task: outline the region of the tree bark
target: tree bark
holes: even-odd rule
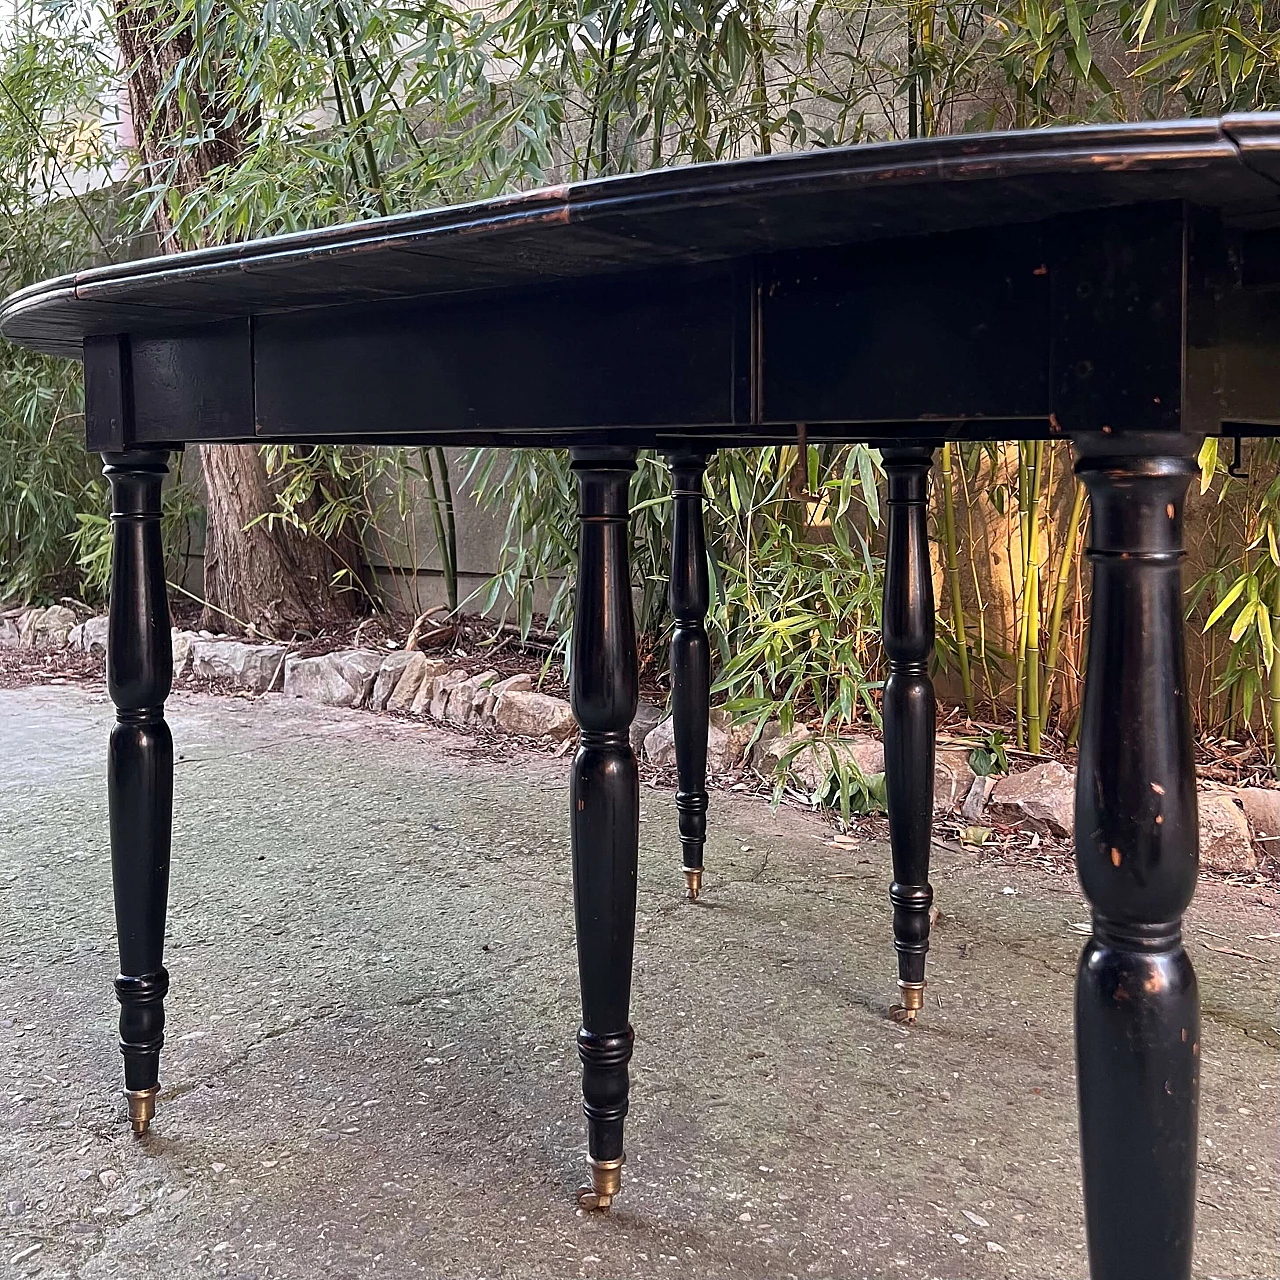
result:
[[[224,630],[229,620],[251,625],[267,634],[310,629],[324,617],[351,615],[359,598],[356,592],[338,590],[333,581],[343,564],[324,541],[282,521],[251,523],[276,505],[271,483],[258,447],[251,445],[202,445],[200,457],[207,498],[203,625]],[[229,100],[196,84],[193,75],[186,78],[186,107],[163,89],[178,67],[196,54],[191,27],[170,0],[115,0],[116,30],[125,65],[134,138],[146,185],[163,186],[171,198],[157,202],[152,220],[165,253],[199,246],[181,242],[173,221],[176,204],[196,192],[216,168],[234,163],[245,147],[253,116],[229,113]],[[199,133],[202,126],[204,140],[194,146],[184,140]]]

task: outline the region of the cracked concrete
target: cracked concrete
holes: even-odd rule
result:
[[[7,1077],[0,1103],[0,1269],[17,1276],[192,1280],[196,1277],[605,1276],[1084,1277],[1071,1041],[1071,990],[1085,909],[1072,879],[937,850],[933,878],[940,907],[923,1025],[908,1031],[885,1018],[893,991],[885,847],[834,848],[817,819],[734,796],[714,795],[704,903],[682,903],[672,794],[644,788],[634,1020],[637,1030],[625,1189],[610,1216],[583,1216],[574,1209],[583,1145],[574,1036],[577,1009],[563,761],[529,753],[497,762],[436,727],[282,702],[177,695],[170,704],[178,760],[168,963],[172,977],[160,1107],[154,1133],[135,1142],[122,1116],[112,980],[115,965],[102,767],[110,710],[101,691],[44,687],[0,693],[0,1040]],[[1204,883],[1188,924],[1205,1006],[1197,1276],[1257,1280],[1277,1275],[1277,902],[1262,890]]]

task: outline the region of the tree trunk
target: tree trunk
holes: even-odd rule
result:
[[[336,614],[351,615],[358,593],[335,589],[333,579],[342,566],[324,541],[280,520],[269,530],[266,522],[247,528],[262,512],[272,510],[276,501],[261,457],[254,446],[214,444],[201,446],[200,455],[207,496],[207,521],[204,578],[207,605],[223,611],[204,624],[223,629],[233,620],[276,636],[313,629],[317,623]]]
[[[204,626],[223,630],[231,620],[270,633],[311,629],[321,618],[352,614],[359,595],[336,589],[333,579],[343,565],[320,538],[305,535],[283,521],[251,523],[276,504],[259,448],[252,445],[204,445],[199,449],[207,497]],[[253,129],[252,115],[230,113],[219,92],[200,89],[194,76],[186,76],[186,108],[180,106],[177,94],[162,91],[180,64],[189,63],[195,53],[190,23],[180,21],[173,0],[115,0],[116,29],[126,69],[134,145],[140,155],[145,184],[163,185],[172,199],[157,202],[153,222],[164,252],[174,252],[199,246],[181,242],[173,219],[179,202],[199,189],[213,169],[234,163],[246,145],[245,129]],[[203,133],[204,140],[194,146],[184,140]]]

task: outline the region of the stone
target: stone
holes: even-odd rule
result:
[[[194,632],[175,628],[171,628],[171,637],[174,675],[178,675],[185,671],[191,659],[192,647],[198,638],[198,634]]]
[[[486,724],[493,721],[498,699],[507,691],[531,691],[533,686],[532,676],[527,673],[519,673],[491,683],[478,693],[474,706],[473,717],[476,722]]]
[[[61,605],[54,605],[44,609],[33,610],[25,617],[22,632],[22,643],[26,646],[43,650],[67,648],[70,632],[79,624],[75,611]]]
[[[1256,870],[1257,862],[1245,812],[1227,792],[1203,792],[1198,795],[1199,837],[1201,866],[1220,873],[1247,872]]]
[[[720,753],[721,763],[716,771],[725,771],[744,759],[755,730],[755,721],[750,719],[735,723],[731,714],[721,707],[712,707],[709,716],[709,726],[711,730],[722,733],[725,739],[723,749]]]
[[[428,715],[435,720],[442,720],[450,691],[453,686],[467,679],[469,673],[464,669],[455,669],[439,675],[430,682],[423,682],[412,708],[414,712]]]
[[[534,691],[513,690],[504,693],[498,700],[495,711],[495,723],[507,733],[528,738],[549,737],[557,742],[570,739],[577,730],[569,703],[562,699]]]
[[[652,764],[658,767],[675,767],[674,721],[672,717],[666,717],[657,724],[644,739],[644,757]],[[732,764],[729,732],[711,720],[708,725],[707,760],[707,770],[709,774],[724,772]]]
[[[13,648],[19,646],[21,638],[20,616],[14,615],[0,616],[0,648]]]
[[[868,779],[884,772],[883,744],[865,734],[849,738],[829,738],[815,737],[809,746],[801,748],[792,761],[791,770],[796,780],[811,793],[816,792],[837,766],[855,766],[864,777]]]
[[[796,744],[813,736],[803,724],[796,724],[789,733],[783,734],[779,721],[768,721],[751,752],[751,764],[763,775],[770,778],[776,774],[779,762]]]
[[[975,776],[962,807],[962,815],[969,823],[979,823],[983,817],[984,811],[998,779],[991,775]]]
[[[776,721],[765,724],[760,737],[751,752],[751,762],[758,771],[768,777],[774,776],[783,757],[797,744],[810,743],[799,748],[791,759],[789,767],[793,779],[810,794],[817,790],[832,771],[834,753],[835,761],[854,765],[864,777],[869,778],[884,772],[883,743],[869,735],[853,735],[847,738],[832,739],[816,737],[803,725],[796,725],[790,734],[782,735]]]
[[[384,711],[398,682],[415,654],[401,650],[389,654],[382,660],[367,704],[372,711]]]
[[[885,772],[885,763],[884,746],[882,740],[868,735],[855,735],[841,739],[841,744],[864,775],[868,777]]]
[[[674,723],[672,717],[664,717],[645,737],[643,743],[643,754],[646,761],[657,767],[672,767],[675,762],[674,735]]]
[[[43,609],[37,608],[32,608],[23,611],[17,615],[16,620],[19,631],[19,644],[23,647],[31,647],[32,639],[35,624],[39,616],[43,613]]]
[[[987,816],[995,821],[1061,837],[1070,837],[1074,830],[1075,774],[1058,762],[1054,761],[1035,766],[1023,772],[1002,777],[996,783],[987,807]]]
[[[252,643],[232,640],[198,639],[191,645],[191,658],[193,674],[204,677],[225,680],[256,693],[264,693],[274,687],[283,672],[287,648],[282,644]]]
[[[935,755],[934,791],[934,813],[952,812],[963,804],[972,786],[975,775],[969,763],[969,749],[961,747],[937,747]]]
[[[638,758],[642,755],[645,738],[663,720],[663,710],[655,704],[641,699],[638,705],[636,714],[630,727],[630,739],[632,748]]]
[[[1263,850],[1280,854],[1280,789],[1262,788],[1241,788],[1236,794],[1241,803],[1254,840],[1264,840]]]
[[[95,656],[105,656],[109,621],[106,615],[89,618],[70,629],[67,639],[67,648]]]
[[[443,673],[448,664],[443,659],[431,659],[419,651],[413,651],[384,708],[393,712],[406,713],[412,710],[416,699],[425,682],[428,686],[435,677]]]
[[[445,722],[464,725],[471,723],[475,717],[477,698],[483,708],[488,686],[497,678],[497,671],[488,670],[468,677],[448,689],[448,696],[442,711],[442,717]]]
[[[325,705],[344,707],[357,707],[363,705],[371,690],[382,662],[382,654],[372,650],[347,650],[305,658],[290,658],[285,665],[284,692],[287,696],[302,698]]]

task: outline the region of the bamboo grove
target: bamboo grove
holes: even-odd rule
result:
[[[0,285],[6,290],[73,266],[139,253],[143,231],[159,222],[181,244],[237,239],[491,195],[504,190],[676,163],[950,132],[1258,109],[1280,106],[1280,18],[1275,4],[1224,0],[606,0],[490,0],[485,5],[413,0],[71,0],[55,6],[19,0],[0,26]],[[797,714],[834,728],[877,714],[881,475],[873,450],[798,444],[754,454],[722,453],[708,476],[720,695],[743,715]],[[1073,738],[1084,656],[1086,505],[1063,444],[944,445],[934,475],[941,686],[969,720],[1006,726],[1025,750]],[[563,627],[572,558],[572,488],[564,457],[277,449],[268,456],[278,508],[262,513],[385,564],[401,549],[433,542],[452,608],[510,610],[527,635],[538,586],[552,631]],[[1276,445],[1247,446],[1240,466],[1209,442],[1196,504],[1188,608],[1200,676],[1196,708],[1203,731],[1274,747],[1280,736],[1280,568]],[[104,565],[101,485],[77,453],[78,392],[64,370],[8,349],[0,355],[0,599],[101,591]],[[644,458],[634,489],[636,585],[649,652],[663,652],[670,483],[660,459]],[[191,51],[168,69],[149,128],[160,159],[141,167],[119,112],[120,60],[114,36],[119,22]],[[503,562],[484,593],[460,597],[453,495],[466,493],[506,518]],[[181,180],[188,150],[233,133],[238,147],[196,185]],[[174,491],[169,516],[175,532],[191,523],[192,495]],[[346,556],[345,585],[368,591],[369,578]]]

